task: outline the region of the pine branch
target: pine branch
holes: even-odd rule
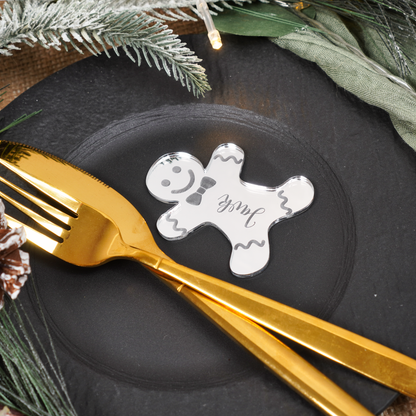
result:
[[[295,0],[258,0],[267,3],[274,3],[289,8],[302,4],[311,4],[318,8],[330,9],[340,15],[362,24],[373,28],[379,34],[380,38],[387,48],[396,65],[397,72],[402,78],[410,74],[409,63],[415,64],[413,54],[408,52],[408,44],[416,42],[416,0],[308,0],[304,2]],[[199,15],[195,7],[196,0],[150,0],[117,0],[113,2],[118,8],[133,8],[153,14],[155,8],[166,10],[175,6],[175,13],[180,7],[187,8],[195,14]],[[251,0],[210,0],[209,3],[212,14],[230,7],[231,4],[242,5],[245,1],[251,3]],[[172,20],[168,15],[154,15],[163,20]],[[186,20],[188,18],[181,16],[174,16],[178,19]]]
[[[55,359],[49,357],[21,305],[22,315],[14,301],[7,299],[6,306],[0,313],[0,354],[2,361],[0,368],[0,403],[17,410],[29,416],[76,416],[76,412],[70,402],[66,387]]]
[[[179,14],[184,13],[179,9],[183,8],[194,9],[196,5],[197,1],[195,0],[146,0],[148,1],[140,0],[112,0],[112,6],[120,10],[126,9],[131,10],[135,9],[139,12],[146,11],[151,12],[156,9],[171,10],[179,10]],[[252,2],[252,0],[208,0],[207,3],[213,8],[221,11],[225,8],[229,8],[229,3],[239,4]],[[181,20],[180,15],[177,19]],[[264,2],[268,2],[268,0],[264,0]],[[186,14],[185,19],[188,17]]]
[[[58,50],[63,46],[67,51],[69,45],[83,53],[76,43],[81,43],[92,53],[96,55],[100,53],[100,47],[108,54],[107,47],[111,46],[118,56],[120,48],[134,61],[140,65],[143,57],[149,66],[155,65],[159,70],[164,69],[166,73],[177,80],[197,97],[210,90],[204,68],[199,65],[200,59],[175,35],[160,20],[145,13],[138,14],[136,9],[118,9],[113,7],[109,1],[89,0],[59,0],[53,1],[31,0],[9,0],[4,3],[0,24],[0,54],[11,55],[13,50],[19,49],[18,45],[23,42],[32,46],[35,42],[46,48],[52,47]],[[129,48],[133,50],[136,56],[132,55]]]
[[[119,9],[120,10],[134,10],[138,13],[145,12],[163,21],[194,21],[198,20],[192,15],[195,15],[202,19],[196,6],[197,0],[149,0],[145,1],[141,0],[111,0],[112,7]],[[209,5],[211,14],[215,15],[225,9],[230,9],[232,4],[241,6],[245,3],[252,3],[252,0],[207,0],[207,4]],[[188,10],[193,14],[191,15],[185,13],[183,9]],[[268,0],[258,0],[267,3],[270,1]]]

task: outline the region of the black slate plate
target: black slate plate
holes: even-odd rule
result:
[[[385,113],[338,89],[317,67],[262,39],[225,37],[225,47],[218,53],[211,50],[204,35],[183,38],[203,58],[213,91],[198,101],[176,82],[152,68],[138,68],[126,58],[90,58],[69,67],[34,86],[1,112],[7,122],[23,113],[43,108],[42,114],[4,134],[4,139],[27,143],[75,161],[121,192],[138,208],[152,227],[166,206],[146,194],[143,176],[157,157],[169,151],[186,150],[206,164],[217,144],[233,140],[247,151],[243,179],[274,186],[293,174],[309,175],[317,190],[316,202],[305,214],[274,227],[270,233],[274,249],[269,267],[254,279],[240,280],[228,272],[229,244],[217,230],[205,228],[182,242],[170,243],[157,237],[158,245],[177,261],[280,300],[398,350],[415,358],[414,288],[413,281],[416,219],[414,153],[401,142]],[[63,366],[76,407],[81,415],[109,415],[114,413],[167,415],[214,414],[310,415],[318,413],[180,299],[133,263],[114,262],[97,269],[77,269],[34,250],[32,257],[33,271],[58,345]],[[372,382],[295,346],[305,357],[375,413],[382,411],[396,394]],[[201,246],[212,248],[201,255]],[[29,308],[30,296],[24,298]]]

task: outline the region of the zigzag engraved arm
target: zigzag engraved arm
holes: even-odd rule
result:
[[[179,219],[172,215],[172,210],[170,210],[164,214],[158,219],[157,224],[157,228],[160,234],[166,239],[171,240],[181,239],[185,237],[189,234],[189,231],[184,224],[181,223],[180,218]]]
[[[200,226],[201,226],[201,220],[197,217],[189,213],[189,211],[183,209],[183,207],[178,207],[178,206],[168,211],[159,218],[157,222],[157,228],[160,234],[165,238],[169,240],[173,240],[182,239],[186,237],[191,232]]]
[[[174,231],[175,231],[181,234],[181,236],[185,236],[187,232],[187,229],[185,228],[181,228],[177,226],[179,222],[177,219],[171,217],[170,213],[165,216],[165,220],[170,223]]]

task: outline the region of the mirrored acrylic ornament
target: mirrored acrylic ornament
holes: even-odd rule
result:
[[[219,146],[213,153],[206,170],[198,159],[187,153],[180,152],[167,154],[158,159],[152,166],[147,175],[146,184],[151,194],[160,201],[167,203],[175,203],[174,207],[165,212],[157,221],[157,229],[166,240],[176,240],[185,238],[191,232],[204,225],[211,225],[222,231],[231,243],[232,249],[230,267],[233,274],[240,277],[252,276],[260,272],[267,266],[270,256],[270,250],[268,234],[270,227],[279,222],[292,217],[308,208],[312,203],[314,196],[314,187],[308,179],[302,176],[293,176],[277,187],[260,186],[242,181],[240,176],[244,160],[244,151],[235,144],[227,143]]]

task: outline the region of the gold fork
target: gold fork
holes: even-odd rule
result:
[[[346,406],[345,393],[279,342],[266,331],[251,322],[254,321],[350,368],[405,394],[416,397],[416,361],[381,345],[331,324],[259,295],[179,265],[168,258],[157,246],[144,220],[134,207],[118,193],[76,167],[54,156],[27,146],[1,141],[0,146],[0,163],[69,210],[71,215],[66,214],[5,180],[3,182],[60,221],[70,226],[68,230],[50,221],[3,194],[3,198],[64,241],[59,242],[25,226],[30,240],[52,254],[70,263],[82,266],[95,266],[116,258],[128,258],[138,261],[151,270],[163,276],[165,281],[198,307],[234,338],[256,355],[287,382],[327,414],[363,415],[369,413],[350,398]]]

